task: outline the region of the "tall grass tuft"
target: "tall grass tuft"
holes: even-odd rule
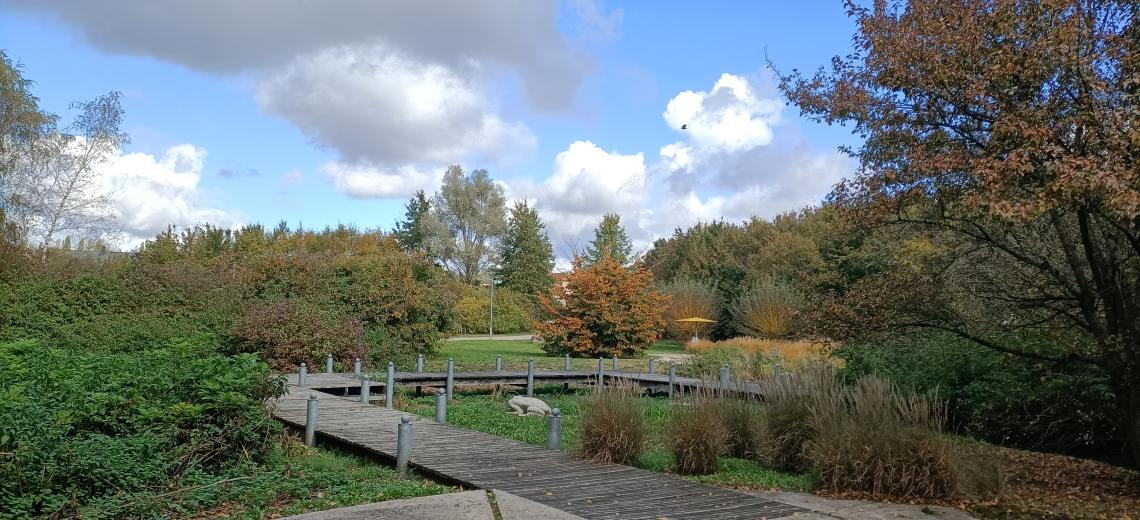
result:
[[[640,386],[624,382],[615,382],[615,384],[602,388],[596,393],[585,399],[583,404],[584,408],[580,422],[580,431],[581,453],[587,459],[598,462],[611,462],[621,464],[633,464],[644,450],[648,432],[648,425],[645,415],[645,404]]]
[[[805,458],[804,446],[814,435],[813,410],[825,403],[832,405],[840,399],[844,390],[835,376],[833,369],[825,365],[809,366],[794,376],[786,375],[777,380],[770,376],[760,382],[761,390],[765,405],[760,418],[756,424],[753,435],[756,460],[767,466],[784,471],[801,472],[809,470],[809,461]]]
[[[899,497],[951,497],[960,495],[965,483],[961,482],[963,461],[956,441],[943,433],[946,416],[945,408],[940,400],[904,394],[893,384],[878,378],[869,377],[860,380],[855,386],[830,400],[819,402],[812,414],[811,426],[816,435],[805,446],[804,455],[818,475],[822,488],[837,491],[857,491]]]
[[[676,462],[675,471],[685,475],[703,475],[717,472],[719,456],[724,452],[730,434],[721,414],[718,398],[709,391],[699,391],[686,399],[675,401],[672,405],[667,430],[667,443],[674,456]]]
[[[755,458],[759,450],[759,445],[757,434],[764,416],[764,408],[757,402],[747,399],[740,399],[727,397],[719,400],[717,404],[720,410],[721,419],[727,432],[724,454],[735,458],[744,459]]]

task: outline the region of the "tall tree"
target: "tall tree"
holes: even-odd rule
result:
[[[0,243],[24,243],[26,230],[20,228],[19,214],[26,205],[26,194],[30,183],[27,177],[27,169],[18,167],[20,163],[28,161],[39,145],[54,129],[57,117],[39,109],[37,98],[31,93],[32,81],[24,77],[19,65],[13,61],[0,49]]]
[[[431,204],[423,190],[418,190],[405,206],[406,210],[404,220],[397,222],[394,234],[397,242],[402,249],[407,252],[416,252],[429,253],[429,235],[429,221],[431,217],[430,208]]]
[[[600,260],[604,253],[608,253],[611,259],[622,265],[629,265],[632,251],[632,245],[625,230],[620,222],[620,214],[605,214],[603,219],[595,229],[595,236],[586,251],[585,260],[588,266]]]
[[[445,173],[440,191],[432,198],[431,248],[442,264],[467,283],[475,283],[483,273],[496,262],[496,242],[506,229],[505,200],[502,187],[494,183],[486,170],[475,170],[468,177],[459,165],[452,165]]]
[[[909,269],[894,287],[882,286],[885,276],[871,277],[848,293],[851,323],[859,322],[859,308],[892,316],[872,321],[884,326],[944,330],[996,351],[1056,363],[1085,363],[1104,369],[1111,379],[1134,461],[1140,465],[1140,166],[1140,6],[1133,2],[1105,0],[1011,1],[988,0],[878,1],[867,7],[849,0],[846,7],[858,26],[852,54],[832,60],[832,69],[807,77],[795,72],[781,79],[781,90],[807,115],[818,121],[848,123],[866,142],[850,151],[862,163],[856,176],[839,187],[833,197],[869,225],[908,227],[938,240],[951,254],[933,256],[933,269]],[[1051,343],[1025,343],[1026,335],[1055,338]]]
[[[502,280],[502,285],[524,294],[533,296],[548,292],[553,284],[551,272],[554,264],[554,259],[552,243],[544,230],[544,225],[536,210],[523,201],[515,204],[511,211],[506,233],[503,237],[500,250],[501,264],[498,274]]]
[[[123,114],[119,92],[112,92],[90,101],[74,103],[71,107],[79,111],[67,132],[54,132],[39,140],[35,150],[19,161],[16,166],[27,180],[22,198],[24,202],[23,227],[39,243],[42,259],[46,260],[47,250],[58,235],[68,232],[82,236],[95,237],[103,235],[114,221],[111,195],[103,183],[99,168],[125,144],[129,142],[129,137],[119,129]]]
[[[656,290],[651,274],[639,262],[630,269],[612,259],[605,250],[597,263],[586,266],[580,256],[575,258],[572,272],[567,275],[564,284],[554,285],[550,292],[540,297],[540,304],[553,319],[534,323],[535,330],[545,339],[542,348],[549,353],[568,353],[581,356],[639,355],[657,340],[665,326],[664,315],[670,298]]]

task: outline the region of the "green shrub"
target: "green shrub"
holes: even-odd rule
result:
[[[715,396],[702,393],[673,403],[668,421],[666,442],[676,461],[675,469],[678,473],[686,475],[705,475],[717,472],[719,456],[725,451],[726,443],[729,439],[729,433],[719,409]]]
[[[648,426],[645,415],[645,405],[640,387],[634,384],[619,383],[601,388],[600,391],[585,399],[580,424],[580,437],[582,455],[587,459],[598,462],[611,462],[621,464],[633,464],[644,451],[648,433]]]
[[[252,306],[246,315],[236,322],[232,334],[239,352],[256,352],[274,369],[280,371],[293,371],[304,361],[311,367],[322,366],[327,354],[332,354],[336,360],[349,360],[359,357],[366,362],[370,361],[365,343],[363,326],[360,321],[335,310],[326,309],[298,300],[286,300]]]
[[[526,333],[532,330],[531,325],[535,318],[535,306],[530,297],[505,288],[496,288],[495,293],[494,316],[493,328],[496,333]],[[490,291],[486,289],[469,287],[457,305],[458,318],[456,322],[457,332],[466,334],[487,332],[490,315]]]
[[[152,497],[178,487],[181,480],[205,481],[264,454],[270,438],[280,427],[268,417],[263,400],[281,393],[281,384],[270,376],[269,368],[252,356],[224,357],[203,352],[191,341],[136,354],[74,353],[28,341],[0,344],[0,384],[6,391],[0,402],[0,451],[8,454],[0,458],[0,510],[13,516],[53,516],[122,517],[159,516],[140,508],[153,507]]]
[[[1010,357],[947,335],[929,333],[872,342],[861,342],[843,346],[834,353],[845,361],[846,368],[840,373],[851,382],[869,374],[884,377],[903,387],[922,393],[936,391],[947,401],[950,428],[955,432],[1003,445],[1039,451],[1055,452],[1125,463],[1130,462],[1118,418],[1116,401],[1106,374],[1098,368],[1077,363],[1058,365]]]

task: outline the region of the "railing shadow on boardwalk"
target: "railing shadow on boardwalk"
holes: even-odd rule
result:
[[[419,471],[442,481],[480,489],[500,489],[587,519],[686,519],[779,518],[807,512],[801,508],[731,490],[695,483],[678,477],[627,466],[589,462],[563,452],[454,426],[443,422],[410,417],[404,425],[405,439],[400,443],[401,420],[408,414],[368,403],[377,389],[386,392],[385,405],[391,405],[391,390],[396,384],[439,387],[437,402],[445,406],[452,386],[502,384],[526,386],[530,394],[539,383],[607,383],[623,378],[647,387],[664,386],[679,392],[727,382],[723,379],[712,382],[666,374],[634,373],[602,369],[600,379],[598,371],[535,371],[531,363],[528,371],[448,372],[439,373],[387,371],[382,382],[365,381],[359,368],[349,373],[289,374],[286,394],[272,403],[273,415],[283,423],[306,431],[307,443],[329,442]]]

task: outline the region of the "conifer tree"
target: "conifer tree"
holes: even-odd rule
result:
[[[498,272],[502,285],[523,294],[532,296],[547,292],[553,284],[551,273],[554,263],[553,248],[550,240],[544,230],[544,225],[536,210],[523,201],[515,204],[511,210],[507,230],[501,242],[501,266]]]
[[[632,246],[627,234],[620,222],[620,214],[606,214],[601,222],[595,229],[595,237],[588,248],[585,255],[585,262],[588,266],[598,262],[605,252],[609,254],[610,258],[624,266],[629,265]]]

